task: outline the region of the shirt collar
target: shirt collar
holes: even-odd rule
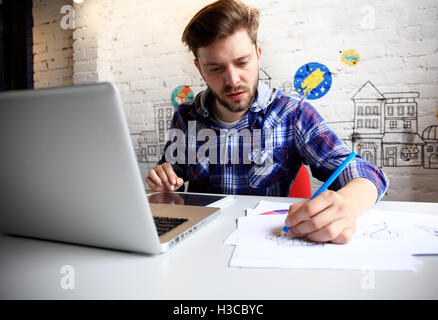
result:
[[[272,103],[276,96],[278,90],[274,88],[274,89],[269,88],[266,84],[259,81],[257,89],[257,93],[255,98],[250,108],[251,112],[258,112],[263,111],[261,112],[266,113],[267,107]]]

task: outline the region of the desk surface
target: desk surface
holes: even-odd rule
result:
[[[364,271],[316,270],[304,269],[264,269],[232,268],[228,266],[234,247],[223,245],[223,241],[235,230],[236,218],[243,215],[246,208],[253,208],[261,200],[294,202],[298,199],[248,196],[238,196],[237,200],[223,210],[219,217],[166,253],[158,256],[143,255],[8,236],[0,236],[0,299],[438,299],[438,256],[420,256],[423,263],[416,272],[402,272],[374,271],[374,289],[362,289],[364,277],[371,276]],[[438,203],[400,202],[381,201],[376,208],[438,214]],[[74,289],[62,289],[61,282],[67,273],[61,268],[66,265],[74,267]]]

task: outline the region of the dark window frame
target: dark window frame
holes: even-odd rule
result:
[[[34,83],[33,76],[34,72],[33,63],[33,35],[32,30],[33,26],[32,5],[32,0],[3,0],[0,6],[0,91],[4,91],[26,89],[34,88]]]

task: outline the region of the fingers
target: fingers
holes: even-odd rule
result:
[[[329,206],[335,201],[337,197],[336,192],[328,190],[322,193],[315,198],[311,200],[307,200],[299,202],[293,205],[289,208],[288,217],[286,218],[285,225],[292,228],[302,222],[311,218]]]
[[[175,173],[172,167],[169,163],[163,163],[162,165],[158,165],[153,168],[149,170],[148,175],[146,182],[150,188],[154,191],[173,191],[179,188],[184,183],[183,179],[179,178]]]
[[[160,192],[165,190],[163,186],[162,185],[158,185],[155,181],[152,180],[150,176],[148,176],[145,181],[152,191],[156,192]]]
[[[346,203],[344,198],[340,195],[333,191],[326,191],[314,199],[296,203],[289,208],[288,217],[286,218],[285,225],[291,228],[289,232],[298,237],[305,237],[312,241],[321,242],[345,243],[349,242],[352,238],[356,229],[356,219],[350,207]]]
[[[162,187],[163,187],[163,183],[161,181],[160,177],[159,177],[154,169],[150,169],[148,173],[148,178],[147,176],[146,181],[150,187],[152,187],[148,182],[152,183],[153,186]]]
[[[167,183],[169,187],[175,185],[177,181],[177,177],[171,165],[167,163],[163,163],[161,167],[159,167],[163,170],[160,173],[160,177],[162,177],[162,180],[166,182]]]
[[[175,189],[177,189],[183,185],[184,184],[184,180],[183,179],[178,177],[177,180],[176,186]]]
[[[154,170],[159,179],[160,182],[166,190],[170,190],[170,187],[174,184],[170,182],[167,173],[168,171],[170,174],[170,170],[169,169],[165,170],[164,165],[157,165],[151,170]]]
[[[292,234],[299,236],[306,235],[322,229],[327,226],[334,221],[341,218],[341,214],[337,211],[335,207],[331,206],[321,212],[312,216],[312,218],[303,221],[292,228]]]
[[[288,214],[288,219],[289,217],[289,216],[294,215],[295,212],[304,205],[308,202],[308,200],[304,200],[293,204],[289,207]],[[288,226],[286,222],[289,222],[287,221],[284,223]],[[287,218],[286,220],[288,220]]]
[[[352,228],[348,228],[344,229],[342,233],[337,237],[331,240],[332,243],[340,244],[344,244],[350,242],[353,237],[356,230],[356,227]]]
[[[307,239],[317,242],[328,242],[328,241],[341,244],[346,243],[353,237],[354,231],[352,227],[345,227],[349,223],[344,219],[338,219],[333,222],[325,227],[315,232],[306,235]]]

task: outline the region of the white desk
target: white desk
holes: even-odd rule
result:
[[[240,196],[231,205],[224,209],[219,217],[166,253],[159,256],[150,256],[8,236],[0,236],[0,299],[339,299],[438,299],[438,256],[424,256],[419,258],[424,261],[417,272],[388,272],[378,271],[374,273],[375,285],[374,289],[364,290],[361,285],[364,276],[368,276],[362,271],[348,271],[281,269],[250,269],[230,268],[228,264],[234,248],[222,244],[235,228],[235,218],[244,214],[244,209],[253,207],[262,199],[273,201],[297,201],[297,199],[247,196]],[[382,201],[375,207],[389,209],[438,214],[438,203],[388,202]],[[75,289],[67,290],[61,288],[61,280],[65,275],[60,272],[63,265],[70,265],[74,267]]]

